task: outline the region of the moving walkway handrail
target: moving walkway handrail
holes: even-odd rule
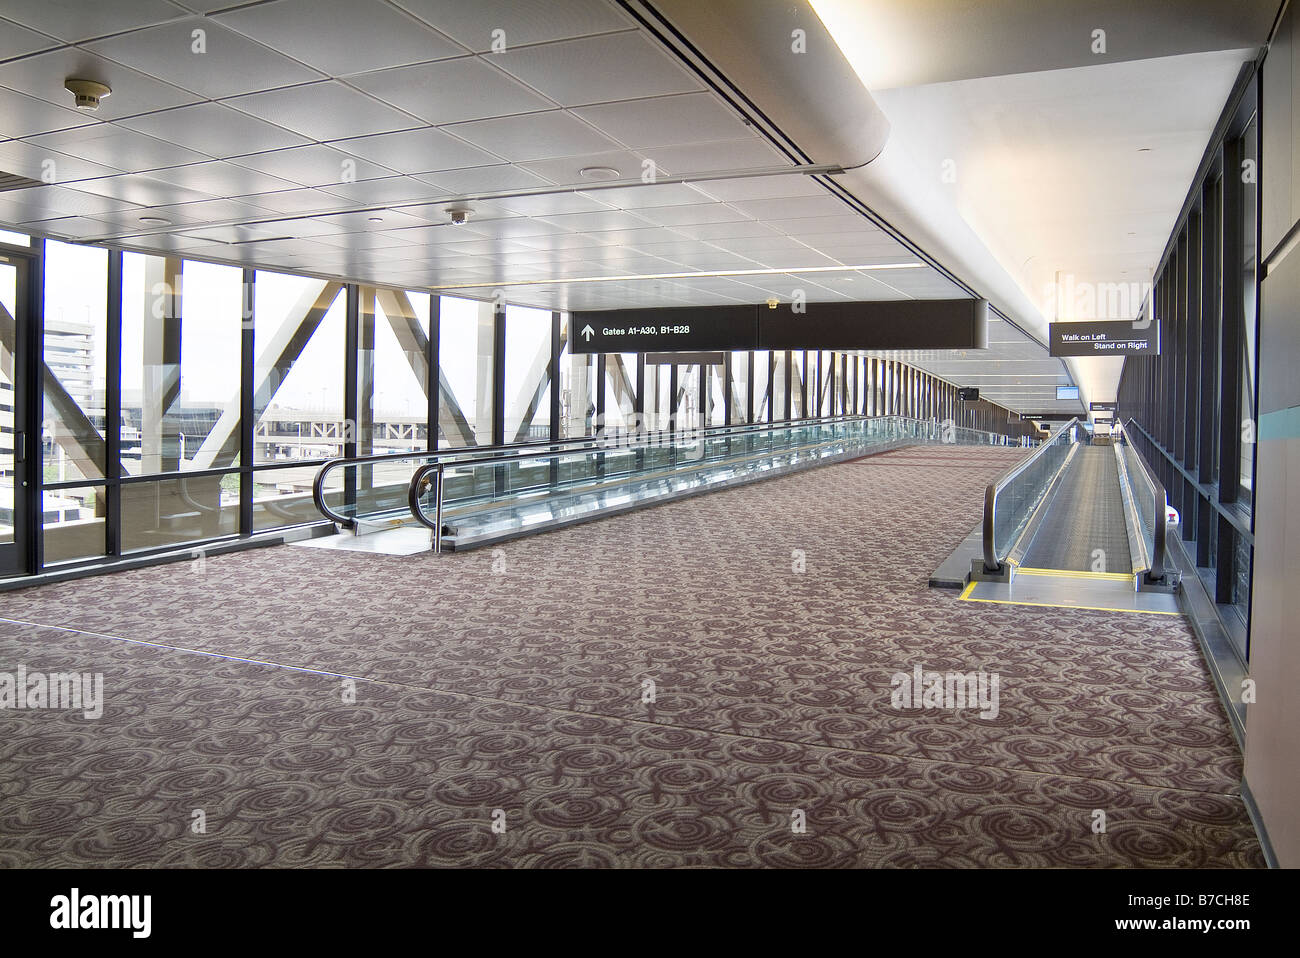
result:
[[[1079,425],[1077,417],[1071,419],[1048,436],[1031,455],[1012,467],[986,488],[982,528],[982,543],[984,567],[987,572],[997,572],[1001,567],[1001,562],[997,557],[995,537],[997,503],[998,495],[1017,478],[1044,456],[1057,440],[1068,429],[1073,429]]]
[[[504,455],[488,455],[457,459],[453,462],[433,461],[418,468],[409,483],[407,501],[412,516],[422,525],[434,532],[433,550],[440,553],[443,527],[443,497],[446,468],[462,468],[483,465],[501,466],[514,462],[543,459],[583,449],[552,449],[544,450],[517,448]],[[852,415],[745,425],[713,429],[713,435],[727,438],[757,432],[773,432],[801,427],[856,421],[888,421],[911,424],[928,429],[940,425],[937,421],[898,416],[868,416]],[[431,485],[436,511],[433,517],[427,516],[422,499]],[[1009,438],[997,433],[963,427],[960,431],[996,440]],[[639,446],[619,443],[613,449],[635,451]],[[604,451],[609,446],[599,446],[594,451]],[[918,431],[916,438],[926,438]]]
[[[312,494],[314,503],[319,512],[329,520],[345,528],[355,528],[357,517],[348,517],[333,510],[325,501],[325,484],[329,474],[336,469],[403,461],[428,460],[433,464],[455,459],[458,464],[468,459],[505,462],[534,453],[548,454],[580,450],[586,448],[596,450],[627,448],[627,435],[644,437],[648,442],[661,435],[715,436],[719,434],[736,435],[800,425],[818,425],[886,417],[870,417],[858,415],[841,415],[828,417],[799,419],[768,423],[733,424],[698,428],[683,428],[672,431],[649,430],[612,436],[607,433],[555,441],[547,440],[482,447],[477,446],[333,458],[322,464],[313,483]]]
[[[1121,441],[1137,454],[1126,461],[1137,461],[1142,477],[1152,490],[1156,513],[1152,520],[1153,543],[1149,569],[1146,575],[1150,581],[1158,582],[1164,579],[1167,538],[1168,500],[1166,488],[1148,469],[1139,450],[1130,443],[1128,437],[1128,425],[1132,426],[1140,431],[1138,424],[1130,417],[1122,430]]]

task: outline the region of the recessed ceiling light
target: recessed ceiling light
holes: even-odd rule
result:
[[[139,221],[142,225],[155,226],[166,226],[171,225],[172,221],[163,217],[151,216],[140,216]]]
[[[621,175],[617,169],[605,166],[593,166],[583,168],[579,170],[579,176],[584,179],[589,180],[611,180],[618,179]]]
[[[1151,148],[1140,148],[1139,147],[1138,152],[1151,152]]]
[[[377,215],[368,217],[368,221],[374,223],[379,223],[383,222],[383,217]]]

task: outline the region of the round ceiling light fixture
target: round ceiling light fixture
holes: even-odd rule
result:
[[[105,84],[95,81],[83,79],[71,78],[65,80],[65,88],[74,95],[76,109],[93,112],[99,108],[101,100],[111,94],[111,88]]]
[[[172,225],[172,221],[163,217],[153,216],[140,216],[139,221],[142,225],[151,226],[168,226]]]
[[[383,223],[383,216],[374,215],[369,217],[368,218],[368,222],[375,223]]]
[[[592,166],[579,169],[579,175],[583,180],[604,181],[619,179],[621,175],[619,171],[613,167],[603,166]]]

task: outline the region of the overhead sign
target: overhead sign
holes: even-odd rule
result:
[[[1117,407],[1116,402],[1089,402],[1089,411],[1115,411]]]
[[[1094,417],[1094,423],[1098,425],[1109,425],[1114,423],[1115,419],[1112,417]]]
[[[1143,327],[1133,321],[1122,320],[1118,321],[1087,321],[1051,323],[1049,327],[1049,354],[1054,357],[1158,355],[1160,351],[1159,323],[1154,321]]]
[[[620,352],[668,352],[721,350],[757,348],[756,306],[724,306],[703,308],[639,309],[571,312],[571,352],[578,354]]]
[[[979,389],[976,387],[959,387],[958,392],[958,401],[977,401],[979,398]]]
[[[987,302],[979,299],[864,302],[780,304],[775,309],[763,304],[750,305],[585,311],[573,311],[570,322],[570,348],[576,354],[619,352],[693,352],[723,350],[777,349],[870,349],[987,348]]]

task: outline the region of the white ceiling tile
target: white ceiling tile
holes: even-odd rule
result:
[[[369,211],[325,214],[314,218],[322,222],[336,225],[351,231],[386,231],[409,227],[424,226],[428,223],[403,211],[385,210],[377,213]],[[381,223],[372,222],[372,217],[377,215],[381,217]]]
[[[34,144],[88,159],[116,169],[131,172],[145,172],[155,169],[208,160],[206,155],[111,124],[101,124],[91,127],[42,135],[29,140]]]
[[[81,240],[101,236],[111,231],[111,227],[99,219],[75,216],[47,219],[25,224],[25,228],[33,233],[71,240]]]
[[[231,107],[316,140],[332,140],[347,137],[409,129],[420,125],[419,121],[336,81],[325,81],[308,85],[245,95],[225,101]]]
[[[791,165],[790,161],[764,140],[748,134],[743,138],[720,140],[710,136],[710,141],[669,146],[641,147],[638,152],[646,158],[654,160],[660,174],[686,175],[697,173],[771,168]]]
[[[522,244],[534,249],[551,250],[560,250],[609,245],[609,241],[599,233],[573,232],[556,232],[557,228],[539,220],[521,218],[516,221],[508,221],[508,225],[499,228],[499,235],[515,237]]]
[[[198,227],[180,231],[180,235],[213,242],[234,244],[267,239],[284,235],[276,230],[274,224],[218,226]]]
[[[682,67],[639,32],[624,32],[510,49],[492,58],[492,62],[561,105],[571,106],[698,91],[703,86]]]
[[[55,105],[48,102],[0,87],[0,137],[19,138],[54,131],[84,126],[95,122],[93,116]]]
[[[764,176],[704,181],[693,184],[700,191],[720,200],[728,202],[788,197],[826,196],[827,189],[809,176],[801,174],[786,175]]]
[[[220,23],[330,75],[339,76],[463,54],[464,50],[415,19],[378,0],[277,0],[216,15]],[[327,25],[324,29],[310,29],[311,22]]]
[[[449,196],[509,190],[521,190],[550,185],[546,180],[519,167],[508,164],[491,165],[433,172],[416,176]]]
[[[72,187],[78,190],[145,206],[157,206],[202,201],[216,198],[212,193],[187,189],[141,174],[121,174],[103,178],[78,181]]]
[[[643,158],[634,152],[622,150],[585,154],[529,161],[518,165],[556,184],[563,185],[577,185],[592,181],[584,178],[580,171],[587,168],[605,168],[617,171],[619,179],[639,179],[643,173]]]
[[[622,144],[633,149],[698,142],[709,140],[741,138],[749,134],[749,128],[711,93],[693,93],[576,108],[572,112]]]
[[[116,173],[113,168],[22,141],[0,142],[0,169],[16,174],[57,184]]]
[[[772,236],[732,238],[713,238],[710,242],[727,251],[750,257],[768,265],[767,260],[782,253],[796,252],[806,248],[789,237],[776,235]]]
[[[0,193],[0,221],[15,223],[66,216],[92,216],[104,212],[118,211],[132,208],[134,204],[58,186],[43,186]]]
[[[395,68],[349,78],[349,83],[384,101],[436,125],[483,118],[554,109],[554,104],[477,57],[462,58]]]
[[[671,227],[746,221],[747,217],[737,210],[723,203],[713,203],[688,206],[679,206],[638,210],[638,214],[648,220]]]
[[[226,97],[257,90],[320,79],[321,74],[265,46],[253,42],[210,19],[192,18],[95,42],[88,45],[92,51],[157,78],[210,98]],[[194,30],[203,30],[203,52],[196,52],[196,41],[192,34]]]
[[[611,206],[601,201],[598,194],[586,195],[578,193],[565,192],[503,198],[499,201],[502,206],[521,215],[542,217],[565,213],[588,212],[596,212],[608,210]]]
[[[291,189],[294,184],[276,177],[223,161],[213,161],[159,170],[152,174],[158,179],[209,194],[218,198]]]
[[[287,213],[301,213],[332,209],[336,209],[343,205],[348,205],[336,197],[318,190],[303,188],[268,192],[234,197],[238,201],[274,212]]]
[[[318,237],[317,242],[323,245],[350,250],[378,250],[396,248],[410,248],[415,245],[413,237],[403,236],[398,232],[380,230],[370,233],[349,233],[334,235],[325,235]]]
[[[797,218],[824,217],[854,217],[870,227],[869,221],[850,212],[849,207],[839,198],[826,194],[820,196],[794,197],[738,201],[731,204],[753,218],[771,223],[776,220],[793,220]],[[809,232],[830,232],[835,231],[824,227],[828,224],[833,225],[833,219]]]
[[[497,163],[500,158],[461,141],[439,130],[427,128],[402,132],[337,140],[330,145],[349,154],[364,158],[402,173],[431,173],[446,169],[456,169]]]
[[[604,0],[476,0],[470,3],[459,0],[395,0],[396,3],[458,42],[478,53],[493,50],[494,31],[500,30],[499,38],[509,47],[630,28],[635,24]]]
[[[664,207],[699,205],[716,205],[707,197],[685,184],[644,184],[633,186],[591,190],[587,195],[614,207],[637,210]]]
[[[480,120],[451,125],[445,128],[459,137],[512,161],[524,161],[576,154],[611,151],[617,145],[565,111],[552,111],[517,116]]]
[[[113,92],[101,100],[100,107],[92,115],[94,120],[107,121],[195,102],[196,94],[153,78],[84,49],[75,47],[66,47],[0,65],[0,85],[61,106],[73,108],[73,96],[63,87],[67,78],[89,79],[109,85]]]
[[[391,175],[393,171],[372,162],[351,156],[331,147],[322,145],[310,145],[237,157],[230,160],[234,164],[267,173],[304,186],[316,187],[343,182],[348,178],[371,179]]]
[[[152,214],[171,219],[179,223],[212,223],[243,219],[250,219],[267,216],[269,212],[262,208],[228,199],[216,199],[200,202],[159,207],[148,211]]]
[[[264,121],[215,103],[199,103],[119,121],[122,126],[219,158],[286,148],[307,143],[305,138]]]
[[[752,220],[743,220],[735,222],[726,222],[697,225],[681,224],[673,227],[675,231],[692,238],[714,242],[735,238],[773,238],[783,236],[770,227]]]
[[[20,56],[25,56],[60,44],[59,40],[29,29],[11,21],[0,20],[0,59],[7,59]]]
[[[8,19],[66,42],[76,42],[167,21],[184,15],[184,11],[165,0],[115,0],[105,3],[88,3],[77,0],[6,0],[2,14]]]
[[[643,228],[651,224],[631,213],[619,210],[566,214],[545,217],[541,220],[559,229],[581,232],[598,232],[604,230],[619,230]]]
[[[409,176],[399,175],[333,185],[323,188],[323,191],[342,198],[348,204],[379,204],[427,201],[437,196],[437,191],[427,183]]]

